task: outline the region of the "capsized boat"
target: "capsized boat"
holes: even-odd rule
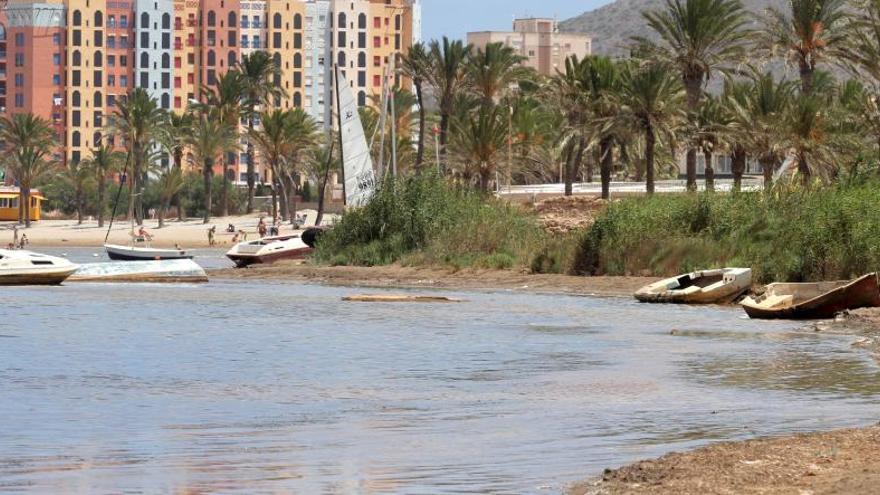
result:
[[[83,264],[68,280],[72,282],[127,282],[150,283],[196,283],[209,282],[205,270],[191,259],[172,260],[135,261],[96,263]]]
[[[658,303],[710,304],[719,304],[730,303],[750,289],[752,273],[750,268],[724,268],[698,271],[669,278],[648,285],[635,292],[634,297],[641,302]]]
[[[60,284],[76,271],[78,266],[63,258],[56,257],[25,250],[12,250],[0,249],[0,285],[56,285]]]
[[[839,281],[808,283],[775,283],[767,285],[759,295],[747,297],[741,303],[749,317],[755,319],[793,319],[797,320],[814,319],[830,319],[842,311],[866,307],[880,307],[880,287],[877,273],[872,273],[852,281]]]
[[[153,248],[146,244],[143,246],[131,245],[133,246],[125,246],[109,244],[105,244],[104,247],[110,259],[118,261],[137,261],[160,260],[187,259],[192,259],[193,255],[182,249],[165,249]]]
[[[299,233],[281,236],[266,237],[252,241],[243,242],[233,246],[225,255],[234,262],[239,269],[254,264],[267,264],[282,260],[288,260],[301,259],[313,252],[313,248],[304,243]]]

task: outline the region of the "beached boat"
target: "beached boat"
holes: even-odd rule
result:
[[[186,259],[192,259],[193,255],[182,249],[163,249],[153,248],[146,244],[142,246],[123,246],[119,245],[105,244],[104,247],[110,259],[118,261],[140,261],[163,260]]]
[[[129,282],[152,283],[200,283],[209,281],[207,275],[203,268],[190,259],[137,261],[97,263],[84,264],[67,280],[71,282]]]
[[[76,271],[78,266],[63,258],[55,257],[24,250],[12,250],[0,249],[0,285],[56,285],[60,284]]]
[[[809,283],[777,283],[766,285],[760,295],[747,297],[741,303],[748,316],[755,319],[828,319],[843,311],[865,307],[880,307],[880,289],[877,273],[872,273],[852,281],[840,281]]]
[[[751,285],[751,268],[725,268],[699,271],[661,280],[646,286],[635,292],[634,297],[641,302],[656,303],[712,304],[719,304],[730,303],[747,291]]]
[[[240,268],[255,264],[267,264],[282,260],[290,260],[301,259],[314,251],[304,242],[299,234],[281,236],[267,237],[252,241],[243,242],[236,245],[225,254],[230,259]]]

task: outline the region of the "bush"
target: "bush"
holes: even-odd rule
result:
[[[616,275],[637,274],[668,276],[696,269],[726,266],[752,267],[757,281],[801,281],[851,278],[880,268],[880,220],[875,206],[880,200],[880,182],[850,181],[816,190],[778,188],[770,193],[754,192],[731,194],[659,195],[649,198],[633,198],[611,205],[581,238],[574,265],[575,273]]]
[[[540,251],[550,238],[538,225],[534,217],[519,208],[469,189],[451,186],[436,176],[428,174],[418,177],[387,181],[366,206],[346,212],[334,228],[321,238],[315,257],[317,261],[337,265],[383,265],[398,262],[407,265],[440,265],[458,268],[472,267],[497,268],[530,267],[532,253]]]

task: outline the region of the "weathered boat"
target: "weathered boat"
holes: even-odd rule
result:
[[[203,268],[190,259],[137,261],[98,263],[83,264],[68,280],[72,282],[128,282],[151,283],[200,283],[209,281],[207,275]]]
[[[59,285],[77,270],[78,266],[65,259],[24,250],[12,250],[0,249],[0,285]]]
[[[165,249],[153,248],[146,244],[142,246],[126,246],[107,244],[104,247],[110,259],[118,261],[145,261],[183,259],[192,259],[193,255],[182,249]]]
[[[299,234],[281,236],[267,237],[252,241],[243,242],[236,245],[226,253],[226,256],[234,262],[238,268],[249,266],[255,264],[267,264],[282,260],[290,260],[301,259],[313,252],[313,248],[309,246],[304,242]]]
[[[661,280],[643,287],[634,293],[634,297],[641,302],[652,303],[711,304],[719,304],[730,303],[747,291],[751,285],[751,268],[724,268],[698,271]]]
[[[842,311],[867,307],[880,307],[880,286],[877,273],[872,273],[852,281],[839,281],[808,283],[775,283],[765,286],[759,295],[751,296],[744,299],[741,304],[748,316],[754,319],[792,319],[797,320],[833,318]]]

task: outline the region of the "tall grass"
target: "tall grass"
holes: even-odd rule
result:
[[[397,262],[406,265],[439,265],[453,267],[508,268],[531,267],[535,253],[543,253],[552,240],[539,226],[534,216],[520,208],[465,188],[458,188],[435,176],[430,175],[387,181],[365,207],[346,212],[334,228],[321,238],[315,257],[316,261],[335,265],[383,265]],[[539,264],[539,268],[547,270],[562,270],[568,263],[557,260],[559,253],[550,253],[553,259]]]
[[[755,192],[734,194],[660,195],[650,198],[635,198],[611,205],[581,239],[572,271],[583,274],[632,274],[671,275],[700,268],[728,266],[753,267],[758,281],[800,281],[848,278],[880,268],[880,182],[868,181],[855,184],[840,184],[816,190],[777,190],[772,193]]]

